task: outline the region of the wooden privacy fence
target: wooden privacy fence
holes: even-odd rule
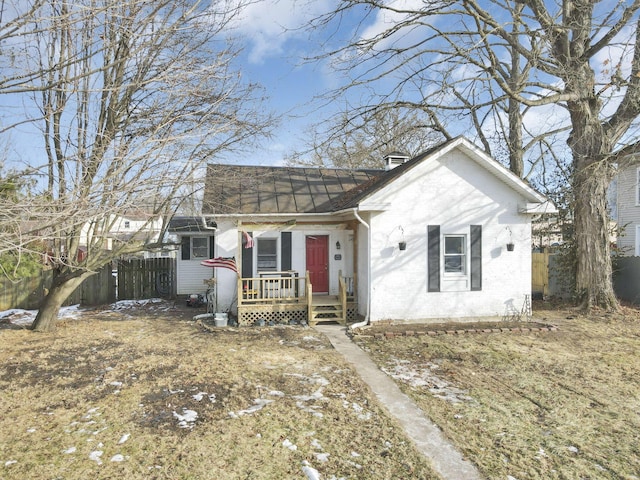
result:
[[[17,281],[12,281],[5,279],[0,280],[0,311],[14,308],[31,309],[38,309],[46,291],[51,287],[54,275],[54,270],[43,270],[40,274]],[[115,279],[112,274],[112,268],[110,263],[95,274],[85,280],[66,301],[65,305],[81,304],[86,305],[96,305],[110,303],[115,301]]]
[[[158,297],[163,298],[173,298],[176,294],[176,260],[171,258],[154,258],[146,259],[117,260],[117,300],[134,299],[142,299]]]
[[[549,262],[550,252],[532,252],[532,294],[544,295],[545,297],[549,295]]]

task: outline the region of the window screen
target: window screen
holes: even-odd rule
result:
[[[277,271],[277,239],[258,239],[257,244],[257,271]]]
[[[466,238],[462,235],[444,235],[444,273],[455,273],[466,274],[466,248],[465,250]]]
[[[208,237],[192,237],[192,254],[191,259],[200,258],[204,259],[208,258],[209,249],[208,248]]]

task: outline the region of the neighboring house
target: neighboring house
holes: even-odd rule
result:
[[[615,187],[615,207],[611,209],[615,212],[618,228],[617,247],[621,254],[627,256],[640,256],[640,166],[636,165],[626,167],[619,172],[614,183]]]
[[[213,277],[212,268],[200,265],[202,261],[212,258],[215,254],[214,245],[216,227],[215,222],[210,221],[208,226],[201,217],[185,217],[174,217],[169,221],[168,232],[172,237],[177,237],[178,250],[176,270],[177,284],[177,295],[183,295],[203,293],[206,288],[205,280]],[[233,276],[230,281],[235,285]]]
[[[532,225],[532,245],[534,249],[540,250],[551,247],[556,247],[563,244],[564,240],[563,233],[563,226],[562,222],[557,214],[553,214],[551,215],[545,215],[534,218]]]
[[[216,276],[217,309],[237,313],[240,324],[266,321],[339,320],[362,318],[371,322],[384,320],[415,321],[469,320],[510,316],[521,312],[531,291],[531,216],[557,211],[545,198],[464,138],[455,138],[412,159],[395,154],[387,157],[387,170],[366,170],[208,165],[202,216],[198,226],[182,234],[183,255],[178,259],[178,293],[202,293],[205,279]],[[235,257],[238,273],[226,268],[203,268],[199,261],[207,254],[221,263]]]
[[[80,241],[81,249],[86,247],[91,234],[104,236],[103,248],[111,251],[116,243],[130,243],[134,242],[143,245],[158,243],[163,226],[162,218],[143,212],[133,212],[123,215],[110,215],[104,224],[88,222],[82,229]],[[168,248],[150,250],[144,250],[135,254],[136,257],[145,258],[170,257],[174,256],[174,251]]]

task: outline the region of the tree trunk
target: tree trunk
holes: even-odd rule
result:
[[[620,306],[613,290],[609,232],[609,215],[607,205],[607,192],[612,178],[613,172],[607,153],[612,150],[598,117],[599,102],[594,98],[589,99],[588,92],[583,92],[583,98],[588,99],[575,102],[568,102],[573,128],[568,143],[572,151],[574,167],[573,182],[574,208],[574,227],[577,259],[576,272],[576,290],[583,309],[598,307],[608,310],[617,310]]]
[[[574,188],[575,196],[574,221],[577,258],[576,287],[583,309],[589,309],[599,307],[609,310],[617,310],[619,305],[612,286],[612,268],[609,233],[609,218],[606,199],[611,176],[606,174],[607,164],[592,164],[576,175],[580,179],[575,182]]]
[[[57,320],[59,311],[63,304],[75,290],[85,279],[93,274],[92,272],[86,272],[81,275],[65,279],[60,276],[59,280],[55,279],[51,288],[48,294],[43,300],[32,326],[32,330],[39,332],[51,332],[55,330]]]

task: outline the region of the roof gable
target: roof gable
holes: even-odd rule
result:
[[[358,169],[354,170],[317,167],[276,167],[209,164],[207,170],[202,213],[206,215],[241,215],[329,213],[358,207],[376,193],[423,162],[440,160],[456,148],[523,198],[525,203],[523,210],[532,213],[542,213],[539,206],[544,204],[543,210],[550,213],[555,212],[555,207],[549,204],[546,198],[537,192],[522,180],[463,137],[457,137],[432,148],[391,170]]]
[[[367,185],[362,185],[348,193],[341,199],[339,209],[345,209],[358,207],[363,202],[374,194],[423,162],[441,159],[455,149],[459,149],[468,157],[520,195],[528,202],[537,204],[547,202],[546,198],[528,185],[522,180],[485,153],[464,137],[457,137],[432,148],[418,155],[407,162],[369,181]],[[547,211],[555,211],[555,207]]]

